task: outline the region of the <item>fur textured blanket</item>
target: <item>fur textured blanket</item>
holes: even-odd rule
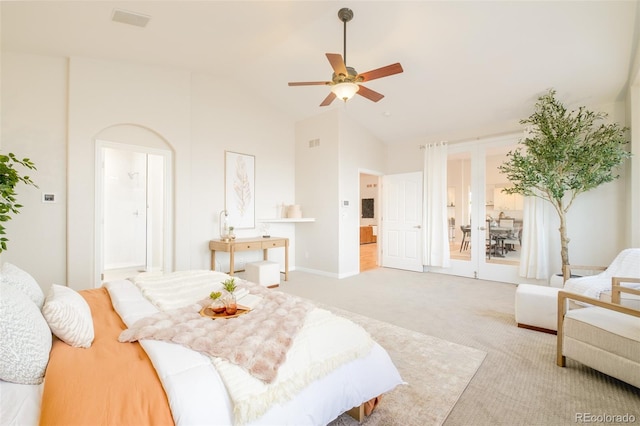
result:
[[[262,289],[251,289],[257,291],[263,299],[258,306],[247,314],[234,318],[213,320],[199,315],[200,310],[209,304],[211,300],[207,299],[180,308],[157,313],[149,317],[141,319],[128,329],[123,331],[119,337],[119,342],[131,342],[143,339],[150,339],[176,343],[210,356],[219,357],[239,366],[255,377],[269,384],[277,377],[278,369],[286,359],[287,353],[296,335],[303,325],[308,312],[313,309],[313,305],[301,299],[276,291],[259,291]]]
[[[275,405],[287,402],[312,383],[350,362],[371,353],[374,343],[369,334],[360,326],[345,318],[314,306],[308,301],[240,279],[236,280],[238,287],[263,297],[261,301],[251,312],[236,318],[211,320],[200,316],[198,311],[210,301],[202,299],[212,291],[221,291],[221,280],[229,279],[228,275],[213,271],[179,271],[170,273],[143,273],[130,281],[140,290],[131,295],[127,291],[111,293],[115,306],[121,306],[125,300],[135,301],[137,297],[143,297],[155,306],[160,312],[125,321],[130,328],[121,333],[120,340],[152,339],[179,344],[208,356],[225,386],[233,406],[234,424],[241,425],[257,419]],[[173,376],[161,367],[158,374],[163,380]]]

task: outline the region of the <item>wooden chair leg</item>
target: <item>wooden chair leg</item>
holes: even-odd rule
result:
[[[563,341],[564,315],[566,314],[567,304],[564,295],[559,291],[557,301],[557,323],[556,358],[556,364],[561,367],[566,367],[566,358],[563,354]]]

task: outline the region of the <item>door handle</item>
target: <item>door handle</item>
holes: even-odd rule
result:
[[[421,225],[416,225],[414,226],[412,227],[414,228],[421,229]]]
[[[483,231],[487,229],[486,227],[480,226],[482,227],[478,227],[478,231],[479,230]]]

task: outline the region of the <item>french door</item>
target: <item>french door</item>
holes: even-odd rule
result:
[[[430,271],[475,278],[515,283],[519,282],[520,248],[523,213],[522,198],[518,195],[507,195],[501,190],[510,185],[505,176],[500,173],[498,167],[508,159],[507,153],[515,148],[521,135],[512,135],[469,143],[448,145],[448,188],[447,211],[448,215],[451,268],[432,268]]]

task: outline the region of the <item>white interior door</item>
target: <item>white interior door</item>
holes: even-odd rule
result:
[[[382,231],[382,266],[386,267],[423,272],[422,251],[422,193],[423,181],[421,172],[401,174],[387,175],[382,178],[382,194],[383,208],[381,225]]]

